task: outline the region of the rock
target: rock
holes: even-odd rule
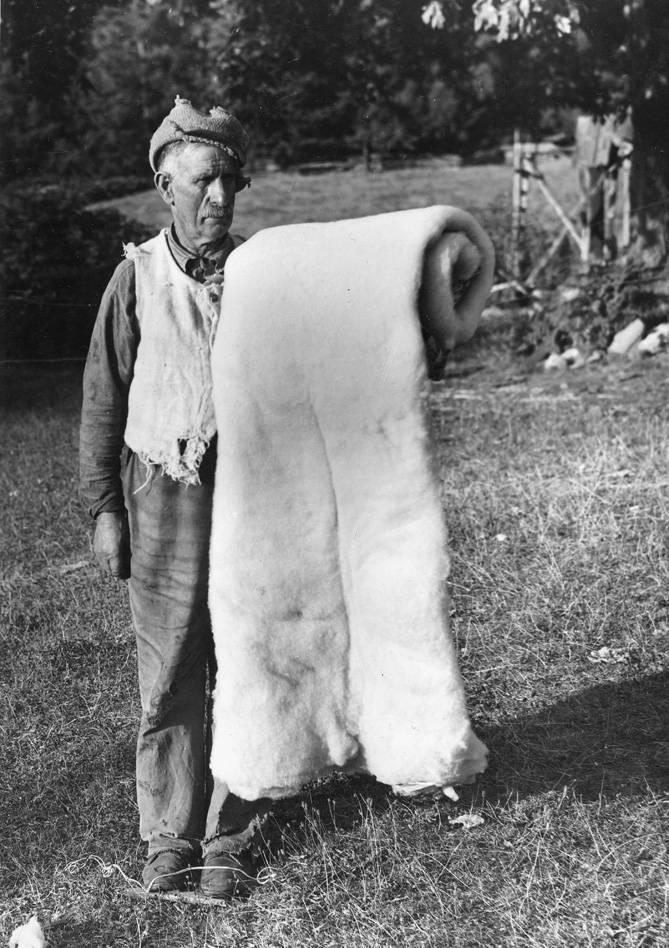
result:
[[[565,303],[569,303],[573,302],[581,296],[582,294],[581,290],[577,287],[564,287],[560,293],[560,297],[561,301]]]
[[[549,371],[564,371],[567,367],[567,363],[562,355],[555,353],[551,353],[546,359],[543,364],[544,370]]]
[[[449,818],[449,823],[452,825],[459,825],[466,829],[472,829],[484,824],[484,819],[480,814],[472,813],[466,813],[454,818]]]
[[[481,318],[483,319],[496,318],[500,318],[504,317],[508,315],[508,311],[500,307],[492,305],[492,306],[487,307],[482,311]]]
[[[600,664],[613,664],[624,663],[630,660],[630,651],[622,648],[612,648],[605,646],[597,650],[591,651],[588,656],[588,660],[593,663]]]
[[[669,348],[669,324],[665,323],[657,326],[643,339],[639,342],[638,347],[639,352],[643,355],[650,356],[655,355]]]
[[[562,357],[569,368],[580,368],[585,365],[585,360],[579,349],[575,347],[571,347],[562,353]]]
[[[608,349],[609,354],[614,355],[625,355],[638,341],[642,339],[645,329],[645,325],[643,320],[637,318],[630,323],[616,334]]]

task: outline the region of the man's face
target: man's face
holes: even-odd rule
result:
[[[175,155],[167,169],[156,174],[156,185],[163,198],[170,206],[178,238],[186,248],[204,254],[221,242],[226,235],[232,223],[235,202],[237,165],[232,157],[214,146],[201,143],[189,143]]]

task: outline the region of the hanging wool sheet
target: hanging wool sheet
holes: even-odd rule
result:
[[[431,443],[427,402],[428,386],[419,309],[429,312],[429,326],[449,345],[473,331],[492,283],[493,251],[487,236],[469,215],[454,208],[437,206],[344,221],[279,227],[261,231],[233,253],[227,262],[222,311],[212,358],[218,449],[210,567],[210,602],[218,667],[211,771],[243,799],[287,796],[334,768],[371,773],[400,792],[469,782],[486,767],[486,750],[471,728],[448,622],[446,536]],[[469,283],[460,303],[454,302],[450,287],[461,280]]]

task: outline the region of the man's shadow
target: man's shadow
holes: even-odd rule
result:
[[[465,809],[485,803],[498,807],[533,795],[566,790],[585,802],[623,795],[662,794],[669,790],[669,671],[621,682],[605,682],[573,694],[535,712],[518,715],[490,726],[482,719],[475,722],[475,728],[490,750],[489,769],[472,788],[463,788],[460,802]],[[391,807],[394,796],[390,788],[365,775],[318,782],[298,797],[279,802],[274,809],[275,823],[288,822],[303,838],[310,823],[317,831],[350,831],[361,825],[371,811],[378,815]],[[408,799],[408,806],[434,806],[434,800]],[[443,806],[452,807],[444,798]]]

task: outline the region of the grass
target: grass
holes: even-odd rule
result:
[[[308,176],[295,172],[254,174],[252,186],[237,196],[235,212],[235,231],[248,237],[261,228],[300,221],[322,221],[380,213],[385,211],[435,204],[449,204],[464,208],[477,216],[496,238],[498,257],[507,258],[510,238],[510,203],[512,172],[510,167],[502,165],[453,168],[444,161],[436,158],[420,162],[417,166],[371,175],[360,168],[345,172]],[[118,199],[99,203],[100,207],[113,206],[129,217],[156,229],[167,225],[170,219],[169,210],[154,189]],[[527,221],[527,235],[535,259],[561,226],[555,211],[549,207],[536,186],[530,188]],[[548,184],[569,212],[578,200],[577,177],[569,158],[542,159],[540,166]]]
[[[139,878],[142,860],[134,798],[134,740],[138,713],[133,636],[124,587],[102,579],[93,565],[87,519],[76,498],[76,439],[80,370],[75,366],[7,370],[2,395],[4,445],[0,474],[5,510],[0,555],[0,941],[36,911],[52,926],[50,948],[171,948],[315,946],[537,946],[655,946],[669,943],[669,737],[669,602],[668,549],[669,356],[639,364],[597,365],[562,376],[541,374],[495,348],[494,332],[460,353],[432,394],[435,427],[452,548],[452,619],[474,721],[492,753],[489,771],[459,800],[402,801],[371,779],[332,778],[277,807],[265,882],[247,902],[213,908],[128,899],[124,876]],[[455,820],[471,813],[484,821],[468,829]],[[274,195],[288,183],[276,177]]]
[[[304,176],[297,172],[275,173],[261,173],[253,176],[252,187],[236,196],[235,226],[241,233],[250,234],[263,227],[302,221],[321,221],[383,212],[389,208],[400,209],[434,203],[454,204],[472,209],[485,207],[510,185],[511,170],[503,166],[490,166],[484,175],[475,167],[453,168],[435,158],[414,167],[370,175],[362,169],[317,175]],[[146,222],[153,227],[164,226],[169,222],[169,210],[153,189],[112,202],[122,212]]]

